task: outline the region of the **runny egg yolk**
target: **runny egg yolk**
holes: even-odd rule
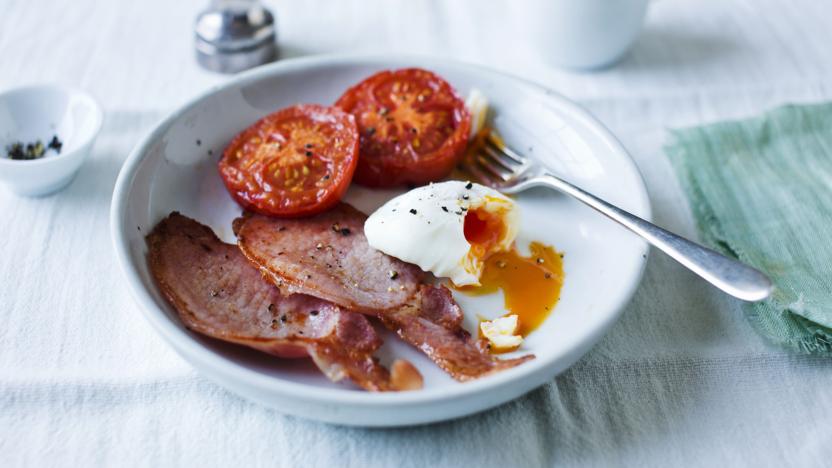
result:
[[[484,269],[480,278],[481,286],[458,288],[463,292],[474,295],[483,295],[503,290],[507,315],[517,314],[518,318],[518,334],[525,337],[543,323],[558,302],[564,275],[561,255],[551,247],[537,242],[532,242],[529,247],[530,256],[522,256],[516,249],[491,255],[486,261]]]
[[[463,229],[465,238],[471,245],[470,255],[478,259],[484,260],[504,237],[506,228],[502,218],[490,212],[480,208],[476,208],[468,212],[465,218]]]

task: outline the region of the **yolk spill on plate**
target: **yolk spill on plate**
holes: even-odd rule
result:
[[[482,286],[469,286],[458,288],[462,292],[473,295],[481,295],[493,293],[500,289],[504,292],[506,315],[518,314],[518,333],[525,337],[543,323],[558,302],[564,275],[561,255],[551,247],[538,242],[532,242],[529,247],[530,253],[529,257],[521,256],[516,249],[492,255],[487,259],[480,281]]]

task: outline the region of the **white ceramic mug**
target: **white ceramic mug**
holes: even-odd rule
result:
[[[519,22],[516,26],[527,34],[528,43],[543,60],[559,66],[578,69],[588,69],[599,68],[610,65],[620,59],[633,43],[641,30],[649,0],[519,0],[511,5],[516,9]]]

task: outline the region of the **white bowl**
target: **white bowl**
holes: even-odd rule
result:
[[[522,7],[514,10],[517,32],[526,39],[526,46],[537,52],[540,59],[566,68],[585,70],[602,68],[611,65],[622,57],[636,40],[642,28],[649,0],[524,0]]]
[[[35,85],[10,90],[0,93],[0,152],[0,180],[12,191],[20,195],[33,196],[45,195],[61,189],[71,181],[88,155],[102,124],[103,118],[102,111],[92,97],[80,91],[54,85]],[[14,142],[30,143],[40,139],[45,146],[55,134],[64,143],[59,154],[49,151],[42,158],[31,160],[12,160],[5,157],[6,148]]]
[[[287,413],[340,424],[382,426],[417,424],[454,418],[498,405],[549,381],[583,355],[612,324],[637,287],[646,260],[647,246],[640,239],[575,201],[550,191],[529,192],[518,196],[522,220],[519,244],[539,239],[565,252],[566,277],[558,306],[541,327],[527,338],[523,351],[536,353],[536,359],[512,369],[468,383],[455,383],[417,351],[388,334],[379,357],[388,364],[394,355],[413,361],[425,377],[424,390],[383,394],[362,392],[349,385],[329,383],[307,360],[281,360],[255,351],[206,338],[185,329],[174,310],[160,294],[148,271],[144,236],[169,212],[177,210],[209,225],[226,241],[234,242],[230,221],[241,211],[226,192],[215,167],[222,149],[234,135],[268,112],[299,102],[331,103],[352,84],[381,69],[421,66],[438,72],[464,94],[476,86],[491,100],[495,117],[492,122],[512,146],[537,158],[574,182],[647,219],[651,215],[645,188],[635,165],[615,138],[581,108],[546,88],[488,69],[449,61],[409,57],[315,57],[280,62],[245,73],[191,101],[164,120],[139,143],[126,162],[116,184],[112,206],[112,232],[116,254],[131,291],[148,321],[177,352],[211,379],[240,395]],[[476,314],[495,316],[504,312],[500,295],[477,297],[456,295],[466,313],[468,330],[475,330]],[[348,192],[347,200],[367,212],[397,192],[353,188]]]

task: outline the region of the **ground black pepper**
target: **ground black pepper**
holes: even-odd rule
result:
[[[43,157],[49,149],[53,150],[60,155],[63,143],[55,134],[46,146],[39,140],[30,143],[14,142],[6,147],[7,158],[14,160],[31,160]]]
[[[63,144],[63,142],[58,139],[57,135],[53,135],[52,139],[50,141],[47,146],[49,149],[53,149],[54,150],[59,154],[60,154]]]

